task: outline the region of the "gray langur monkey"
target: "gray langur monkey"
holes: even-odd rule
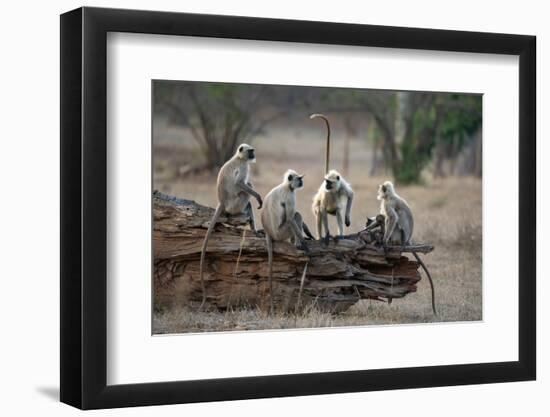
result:
[[[371,236],[368,243],[384,244],[385,226],[385,215],[379,214],[374,217],[368,218],[366,224],[365,231],[368,232],[367,236]]]
[[[274,188],[266,195],[263,208],[261,214],[261,219],[266,238],[266,244],[268,255],[268,274],[270,293],[270,311],[273,312],[272,262],[273,264],[273,241],[284,241],[289,240],[300,249],[307,251],[307,247],[303,233],[310,238],[313,238],[308,227],[303,221],[302,216],[296,210],[296,190],[303,187],[303,176],[292,170],[288,170],[284,176],[283,182]]]
[[[337,221],[339,237],[343,237],[344,227],[344,220],[346,226],[349,227],[351,223],[350,218],[351,209],[354,193],[350,185],[341,176],[337,171],[331,169],[325,177],[323,182],[313,199],[312,209],[317,221],[317,231],[319,240],[323,238],[323,226],[325,231],[324,240],[325,244],[329,244],[330,234],[328,224],[328,215],[334,215]],[[339,238],[335,237],[336,241]]]
[[[251,195],[257,200],[259,205],[258,209],[262,208],[262,197],[253,189],[249,179],[249,164],[254,163],[256,159],[254,148],[249,145],[243,143],[238,148],[233,157],[226,162],[220,169],[217,179],[217,190],[218,204],[207,231],[204,239],[201,251],[200,266],[199,275],[203,294],[202,301],[200,308],[202,308],[206,300],[206,290],[203,276],[205,255],[209,238],[217,222],[222,214],[234,215],[247,214],[249,217],[250,228],[255,231],[255,221],[252,206],[249,200]]]
[[[411,241],[414,225],[414,221],[411,209],[406,201],[396,193],[393,185],[390,181],[386,181],[378,187],[378,198],[381,202],[380,207],[380,213],[385,217],[384,234],[384,245],[412,245]],[[437,315],[435,304],[435,292],[432,278],[426,266],[416,252],[412,251],[411,252],[424,270],[429,280],[432,298],[432,312]]]
[[[409,245],[412,237],[414,222],[412,212],[407,202],[395,192],[393,184],[389,181],[385,181],[383,184],[379,185],[377,199],[381,201],[380,208],[380,212],[385,218],[385,225],[384,244],[390,244]]]
[[[314,197],[313,202],[312,209],[317,221],[317,231],[319,240],[323,238],[323,226],[325,230],[325,235],[324,242],[328,245],[330,238],[330,234],[328,226],[328,214],[336,216],[338,225],[339,237],[343,236],[344,226],[343,227],[344,220],[347,227],[351,226],[350,213],[354,194],[351,187],[337,171],[333,170],[329,171],[330,151],[330,139],[331,131],[329,122],[326,116],[319,114],[312,114],[309,119],[320,118],[324,120],[327,128],[325,166],[325,175],[323,183]],[[339,239],[335,236],[335,240]]]

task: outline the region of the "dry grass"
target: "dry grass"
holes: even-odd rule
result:
[[[430,301],[430,290],[428,280],[424,279],[419,283],[418,292],[389,304],[372,301],[359,302],[344,314],[332,315],[311,309],[298,315],[279,315],[268,317],[260,310],[248,309],[223,312],[194,312],[184,306],[154,314],[153,327],[155,333],[172,333],[231,330],[296,328],[446,321],[469,321],[482,319],[482,185],[478,178],[448,178],[436,181],[428,179],[422,185],[397,188],[398,193],[408,200],[415,215],[415,228],[413,240],[435,244],[435,251],[423,257],[434,278],[439,317],[432,316]],[[312,196],[321,182],[323,167],[324,137],[313,136],[311,132],[318,134],[307,122],[303,126],[281,127],[271,130],[254,142],[258,156],[258,163],[252,179],[255,186],[263,196],[281,180],[285,170],[289,167],[306,174],[304,188],[298,192],[298,208],[311,228],[314,223],[310,208]],[[197,158],[197,151],[184,131],[157,124],[155,130],[154,164],[155,168],[155,188],[211,206],[216,204],[214,189],[215,176],[206,174],[185,178],[178,174],[180,167]],[[370,152],[364,141],[355,138],[351,143],[350,170],[347,176],[355,191],[355,197],[350,231],[360,230],[364,225],[366,217],[378,213],[377,184],[388,178],[373,178],[368,175]],[[340,156],[342,145],[337,132],[334,136],[332,166],[338,170],[342,163]],[[308,150],[308,154],[292,155],[297,147]],[[331,230],[337,229],[333,221]]]

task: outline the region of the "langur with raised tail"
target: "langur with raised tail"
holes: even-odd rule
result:
[[[344,230],[344,223],[348,228],[351,224],[351,210],[354,194],[352,187],[336,170],[329,170],[330,156],[330,135],[331,133],[330,124],[327,117],[321,114],[313,114],[310,118],[320,118],[324,120],[327,128],[326,148],[325,159],[325,176],[322,184],[313,199],[312,210],[316,218],[318,239],[324,239],[325,244],[328,244],[330,240],[330,233],[328,225],[328,215],[332,215],[336,217],[338,228],[338,237],[335,237],[336,241],[343,236]]]

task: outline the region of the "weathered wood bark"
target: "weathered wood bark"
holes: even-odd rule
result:
[[[361,299],[393,300],[416,290],[416,284],[421,278],[418,270],[419,264],[401,254],[407,252],[427,253],[434,249],[429,245],[384,248],[365,243],[365,231],[345,237],[337,243],[331,242],[328,248],[318,241],[308,241],[309,253],[298,250],[290,243],[280,242],[274,245],[273,279],[275,307],[281,310],[293,310],[296,306],[303,271],[307,263],[307,272],[300,300],[302,307],[314,302],[321,310],[342,311]],[[166,304],[199,305],[201,300],[201,288],[198,275],[201,245],[214,209],[197,204],[193,201],[179,199],[155,192],[153,196],[154,228],[153,235],[155,303],[161,306]],[[208,307],[222,310],[242,306],[267,306],[269,302],[267,275],[267,254],[263,232],[252,232],[246,225],[246,217],[223,217],[215,229],[209,242],[206,257],[205,277]]]

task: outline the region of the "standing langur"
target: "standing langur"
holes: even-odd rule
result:
[[[293,243],[300,249],[307,251],[307,246],[304,239],[303,232],[310,238],[313,238],[307,226],[304,222],[299,212],[296,211],[296,199],[295,190],[303,187],[303,175],[298,174],[292,170],[288,170],[285,175],[282,183],[271,190],[265,198],[264,206],[261,213],[261,219],[266,237],[266,244],[268,255],[268,274],[270,293],[270,312],[273,312],[272,262],[273,264],[273,241],[284,241],[289,240]]]
[[[325,230],[324,241],[328,246],[330,235],[328,224],[328,215],[334,215],[337,221],[339,237],[342,237],[344,230],[344,222],[348,228],[351,223],[350,217],[352,204],[354,193],[349,183],[335,170],[329,170],[330,148],[330,125],[328,119],[323,114],[313,114],[309,118],[321,118],[325,121],[327,128],[325,167],[325,174],[324,181],[313,200],[312,210],[316,218],[318,238],[323,239],[323,226]],[[337,242],[338,237],[334,237]]]
[[[255,163],[255,150],[249,145],[245,144],[241,144],[232,158],[227,161],[221,168],[218,174],[217,181],[217,188],[218,204],[207,231],[202,246],[200,262],[200,269],[199,273],[203,295],[200,308],[202,308],[206,300],[206,291],[203,276],[205,255],[209,238],[220,216],[224,213],[230,215],[248,214],[249,219],[250,228],[255,231],[255,224],[253,210],[250,201],[250,196],[254,197],[258,202],[259,206],[258,209],[262,208],[262,200],[260,195],[253,189],[249,179],[249,163]]]
[[[377,199],[381,201],[380,212],[385,217],[384,234],[384,244],[389,245],[412,245],[411,240],[414,226],[414,222],[412,212],[406,200],[401,197],[396,193],[393,185],[389,180],[379,186]],[[426,266],[416,252],[412,251],[412,253],[424,270],[430,282],[432,298],[432,308],[434,315],[437,315],[435,304],[435,295],[433,281],[431,275]]]

